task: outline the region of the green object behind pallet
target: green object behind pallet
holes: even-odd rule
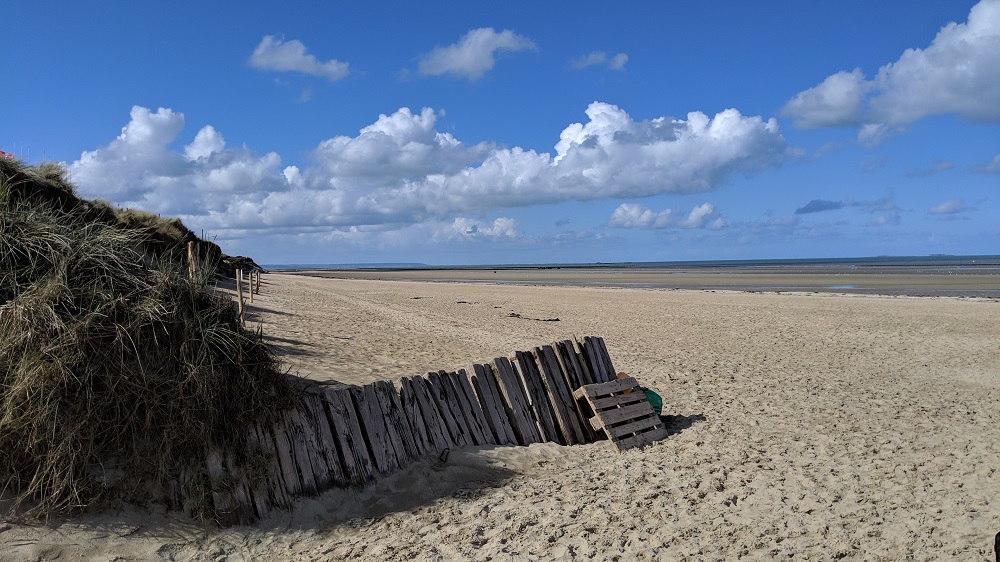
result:
[[[650,389],[640,386],[639,390],[645,393],[648,402],[649,402],[657,416],[661,416],[663,404],[662,399],[656,392]]]

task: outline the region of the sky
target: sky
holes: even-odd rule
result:
[[[229,254],[253,256],[261,264],[414,263],[446,265],[1000,254],[1000,0],[769,2],[682,0],[663,2],[291,2],[57,2],[37,0],[6,4],[0,49],[7,77],[0,91],[0,148],[29,162],[60,161],[81,195],[182,219],[189,228],[214,240]]]

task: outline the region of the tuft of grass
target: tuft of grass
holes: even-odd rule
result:
[[[242,327],[231,300],[214,290],[210,266],[196,279],[189,278],[180,244],[163,245],[150,228],[185,228],[181,224],[134,212],[125,218],[106,203],[79,200],[57,170],[0,163],[0,488],[15,495],[9,515],[45,516],[68,513],[88,506],[123,501],[139,503],[163,498],[172,485],[187,488],[182,495],[191,498],[206,493],[204,483],[190,475],[202,472],[206,446],[212,443],[240,460],[249,452],[246,427],[271,421],[275,412],[295,404],[297,397],[260,334]],[[156,218],[151,225],[127,217]],[[209,501],[193,502],[206,509]]]

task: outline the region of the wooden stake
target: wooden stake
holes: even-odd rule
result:
[[[188,243],[188,254],[189,276],[192,280],[196,279],[199,272],[199,247],[198,243],[192,241]]]
[[[244,318],[244,304],[242,284],[242,269],[236,269],[236,282],[238,297],[238,313],[240,321],[243,322]]]

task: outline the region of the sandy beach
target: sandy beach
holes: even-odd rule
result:
[[[247,317],[277,348],[291,373],[351,385],[463,366],[576,335],[603,335],[616,367],[663,395],[670,437],[646,448],[618,454],[606,443],[569,447],[552,444],[463,449],[443,460],[424,461],[365,488],[330,491],[251,527],[212,528],[155,507],[131,508],[30,525],[0,522],[0,561],[71,559],[118,560],[750,560],[993,560],[993,537],[1000,529],[998,454],[1000,443],[1000,308],[999,299],[653,289],[581,286],[335,279],[268,273]]]

